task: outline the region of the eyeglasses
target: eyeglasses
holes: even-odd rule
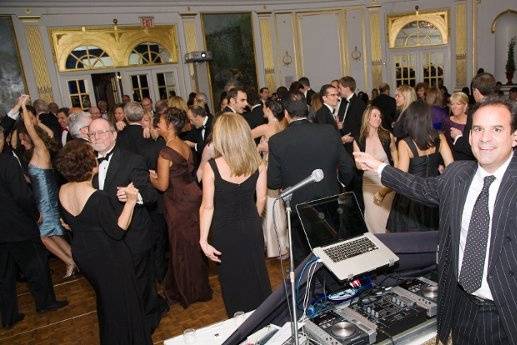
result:
[[[109,133],[113,131],[111,130],[106,130],[102,131],[99,131],[87,133],[90,138],[94,138],[103,136],[107,133]]]

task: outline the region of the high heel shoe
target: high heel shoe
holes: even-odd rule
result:
[[[64,278],[68,278],[74,275],[78,269],[75,263],[71,263],[73,264],[67,264],[66,275],[65,273]]]

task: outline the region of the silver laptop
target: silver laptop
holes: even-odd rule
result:
[[[323,264],[340,280],[350,279],[357,275],[385,266],[391,266],[400,259],[373,234],[369,232],[355,196],[351,191],[333,196],[299,204],[295,206],[309,244],[313,253],[322,260]]]

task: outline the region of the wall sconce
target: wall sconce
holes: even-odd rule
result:
[[[290,65],[292,62],[292,57],[289,55],[288,51],[285,51],[285,53],[282,59],[283,64],[286,66]]]
[[[352,58],[356,61],[359,61],[360,60],[362,55],[360,51],[358,49],[356,45],[355,47],[351,54]]]

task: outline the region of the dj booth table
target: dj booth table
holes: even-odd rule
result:
[[[377,235],[380,240],[400,258],[397,267],[385,272],[385,276],[376,276],[372,289],[360,294],[353,303],[329,305],[329,308],[320,308],[320,312],[306,324],[304,330],[312,330],[311,339],[321,339],[304,344],[346,344],[355,345],[370,344],[372,340],[372,324],[376,325],[375,343],[384,345],[393,344],[433,344],[436,333],[437,291],[436,276],[431,279],[417,277],[435,270],[436,246],[438,238],[437,232],[421,232]],[[290,296],[289,287],[279,286],[255,311],[196,330],[195,334],[189,333],[166,340],[165,345],[195,344],[200,345],[223,345],[255,344],[246,340],[250,336],[270,326],[270,330],[278,329],[290,320],[289,304]],[[351,341],[343,337],[338,341],[325,341],[327,335],[332,334],[331,338],[336,336],[331,327],[345,323],[352,323],[359,331]],[[311,254],[296,268],[295,276],[301,278],[297,283],[299,297],[305,294],[307,277],[303,273],[307,263],[315,259]],[[320,267],[316,268],[316,272],[327,270],[318,263]],[[342,285],[342,289],[349,287],[348,283]],[[256,344],[269,344],[264,341]],[[395,282],[390,283],[394,276]],[[309,290],[311,294],[315,291]]]

